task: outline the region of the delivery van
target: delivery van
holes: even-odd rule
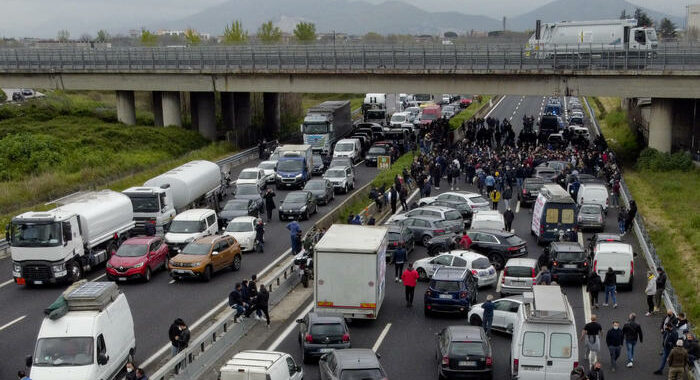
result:
[[[541,188],[538,196],[533,206],[531,231],[537,238],[538,245],[545,242],[558,241],[559,235],[573,230],[576,222],[576,204],[569,194],[560,186],[556,184],[544,184]]]
[[[581,183],[577,195],[577,202],[580,206],[585,203],[600,205],[603,209],[604,213],[607,215],[609,204],[609,196],[607,188],[603,183]]]
[[[592,264],[592,271],[597,272],[603,279],[608,268],[612,268],[616,275],[616,282],[618,287],[622,288],[626,288],[630,290],[633,288],[634,256],[633,250],[630,244],[619,242],[602,242],[597,244],[593,251]]]
[[[287,353],[273,351],[247,350],[238,353],[220,369],[220,380],[299,380],[303,379],[303,370],[301,366],[297,365],[293,358]]]

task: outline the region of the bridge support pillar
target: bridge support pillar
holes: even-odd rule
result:
[[[198,130],[199,121],[198,118],[198,106],[197,108],[198,101],[198,97],[199,93],[195,92],[189,92],[190,105],[190,109],[191,129],[194,130]]]
[[[162,124],[165,126],[176,126],[181,127],[182,123],[181,110],[180,93],[178,92],[166,91],[168,92],[162,92]]]
[[[649,147],[654,148],[661,152],[671,152],[673,123],[673,99],[653,98],[651,102],[649,129]]]
[[[255,133],[251,129],[251,96],[249,92],[233,92],[234,110],[234,126],[236,133],[235,133],[237,145],[241,148],[253,146]]]
[[[152,110],[154,118],[154,126],[159,127],[164,126],[163,121],[162,91],[152,91],[151,97],[152,99]]]
[[[280,96],[279,93],[264,93],[263,97],[264,113],[264,124],[262,134],[264,138],[270,141],[278,137],[281,126]]]
[[[237,143],[237,139],[235,127],[235,114],[234,109],[235,105],[233,92],[221,92],[220,95],[222,119],[223,128],[226,134],[226,138],[230,143],[235,144]]]
[[[217,139],[215,100],[215,94],[212,92],[197,92],[192,105],[193,113],[193,126],[196,120],[197,129],[202,136],[213,141]],[[196,119],[194,116],[196,112]]]
[[[117,105],[117,115],[118,121],[124,124],[129,125],[134,125],[136,122],[135,108],[134,91],[116,91]]]

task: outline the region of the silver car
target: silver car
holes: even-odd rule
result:
[[[360,379],[365,380],[382,380],[387,378],[386,373],[380,363],[376,353],[370,349],[364,348],[350,348],[352,349],[334,350],[320,358],[319,364],[320,380]]]
[[[585,203],[580,206],[578,213],[577,222],[577,226],[580,230],[589,229],[594,229],[598,230],[602,232],[605,227],[605,220],[604,211],[601,205],[589,203]]]
[[[427,246],[429,242],[433,237],[449,234],[454,234],[446,224],[439,218],[424,216],[417,216],[415,217],[411,217],[398,221],[391,221],[390,223],[400,224],[409,229],[413,235],[414,241],[419,241],[423,246]]]
[[[532,290],[532,286],[536,284],[539,278],[540,268],[536,259],[530,258],[512,258],[507,261],[502,274],[501,297],[512,294],[521,294]]]

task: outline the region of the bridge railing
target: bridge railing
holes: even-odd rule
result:
[[[98,49],[84,48],[0,48],[0,72],[158,72],[163,71],[208,73],[231,72],[332,72],[393,71],[402,72],[434,70],[443,72],[513,70],[528,72],[544,70],[584,70],[588,71],[619,70],[633,71],[648,70],[700,70],[700,46],[689,44],[663,44],[654,51],[638,51],[592,44],[580,45],[557,45],[545,50],[535,50],[522,45],[378,45],[350,45],[268,46],[264,45],[187,47],[170,48],[162,47],[149,48],[145,47]]]

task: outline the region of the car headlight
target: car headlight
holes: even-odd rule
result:
[[[302,174],[300,173],[296,175],[295,178],[301,178],[302,176]]]
[[[113,268],[113,265],[109,262],[107,262],[106,267],[109,268]]]
[[[193,267],[199,267],[201,264],[201,262],[194,262],[196,263],[191,263],[190,266]]]
[[[52,269],[54,273],[58,273],[64,271],[65,271],[65,263],[58,263],[60,264],[56,264],[52,265]]]
[[[304,212],[307,208],[307,206],[302,206],[300,210],[302,212]]]
[[[21,265],[17,263],[13,263],[13,271],[18,272],[18,273],[21,272]]]
[[[189,243],[195,240],[194,237],[189,237],[191,238],[188,238],[183,242],[188,243]]]
[[[139,268],[144,266],[144,263],[142,262],[140,263],[139,263],[135,265],[134,264],[134,268]]]
[[[169,259],[169,265],[172,266],[176,266],[175,263],[175,261],[171,259],[170,261]]]

